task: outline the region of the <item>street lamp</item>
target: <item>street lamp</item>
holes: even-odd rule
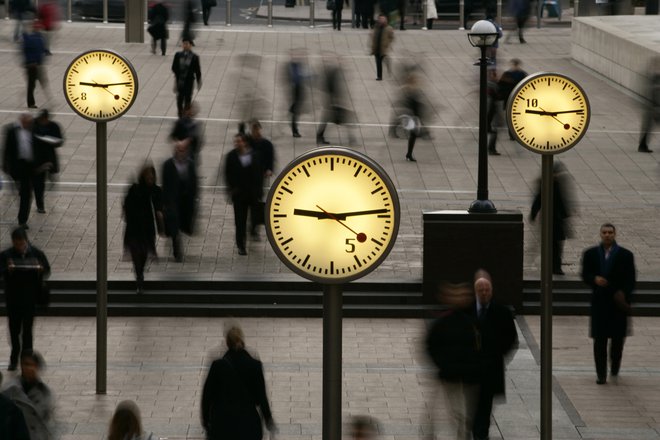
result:
[[[487,95],[486,91],[487,83],[487,68],[488,60],[486,56],[486,49],[494,44],[498,37],[497,27],[490,21],[486,20],[480,20],[475,23],[468,34],[468,38],[472,46],[481,48],[481,56],[479,60],[480,72],[479,128],[479,146],[478,169],[478,177],[477,200],[473,201],[468,211],[471,213],[491,213],[496,212],[495,206],[488,198],[488,166],[487,143]]]

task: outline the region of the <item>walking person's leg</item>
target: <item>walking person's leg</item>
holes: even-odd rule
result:
[[[611,340],[610,350],[611,372],[611,376],[618,376],[620,369],[622,358],[622,354],[625,341],[625,337],[612,337]]]
[[[602,384],[606,383],[607,373],[607,349],[608,337],[593,337],[593,346],[594,358],[597,375],[597,383]]]
[[[46,173],[44,172],[33,175],[32,182],[38,213],[45,213],[45,205],[44,201],[45,187]]]
[[[26,175],[18,181],[19,189],[19,204],[18,221],[19,225],[23,225],[27,224],[31,208],[31,203],[32,185],[30,177]]]
[[[11,345],[11,351],[9,364],[10,370],[16,368],[21,350],[20,337],[20,333],[22,322],[22,318],[17,306],[8,306],[8,321]]]

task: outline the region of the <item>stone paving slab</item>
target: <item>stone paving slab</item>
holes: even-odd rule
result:
[[[464,30],[398,31],[391,60],[395,70],[404,63],[417,62],[423,71],[424,89],[432,108],[428,123],[434,139],[418,141],[415,152],[417,164],[404,161],[405,140],[387,137],[387,129],[398,88],[397,74],[386,74],[383,82],[374,81],[374,65],[367,48],[368,31],[346,29],[339,32],[297,26],[210,28],[199,29],[195,50],[201,55],[204,85],[197,96],[206,138],[200,171],[202,190],[197,234],[185,240],[186,256],[183,264],[173,262],[169,242],[158,241],[160,260],[149,262],[146,279],[180,275],[211,279],[236,276],[297,279],[279,262],[265,241],[248,243],[249,257],[238,256],[233,244],[233,212],[226,197],[219,169],[222,158],[229,150],[238,119],[254,114],[262,118],[265,134],[275,142],[278,159],[277,169],[314,145],[314,131],[322,109],[322,95],[316,83],[326,51],[340,53],[357,122],[351,127],[358,141],[353,147],[375,158],[393,178],[401,199],[402,217],[398,240],[388,259],[369,278],[421,280],[422,210],[465,209],[476,196],[478,80],[474,61],[478,54],[469,45]],[[62,173],[46,194],[47,214],[31,214],[30,238],[51,257],[54,277],[93,279],[95,272],[95,133],[93,124],[72,114],[59,89],[64,69],[75,55],[90,48],[107,47],[126,55],[137,68],[140,84],[138,99],[127,115],[108,125],[109,278],[131,279],[131,266],[122,251],[121,199],[139,164],[147,158],[159,166],[172,150],[166,138],[176,115],[170,66],[176,40],[171,38],[168,57],[151,55],[147,44],[123,44],[124,30],[119,24],[64,23],[55,38],[47,66],[51,94],[37,90],[37,105],[48,106],[68,137],[60,151]],[[547,27],[527,30],[528,44],[501,44],[498,56],[503,69],[505,59],[519,57],[527,71],[554,70],[573,76],[588,92],[593,114],[589,131],[577,147],[559,156],[573,177],[575,208],[565,252],[567,278],[576,278],[582,249],[598,241],[598,225],[608,220],[618,225],[620,243],[634,251],[640,279],[657,280],[660,261],[657,222],[660,194],[656,154],[646,155],[635,152],[642,111],[638,98],[571,61],[569,28]],[[540,172],[540,157],[505,139],[499,145],[502,156],[489,158],[490,197],[499,209],[517,209],[527,214]],[[288,96],[283,83],[283,67],[291,48],[306,47],[311,76],[306,113],[301,118],[301,139],[291,139],[288,124]],[[4,78],[0,106],[0,124],[13,121],[24,108],[25,86],[16,47],[9,42],[9,26],[0,42],[0,77]],[[524,278],[538,278],[540,227],[525,217]],[[0,194],[0,245],[7,246],[17,211],[17,196],[8,183]],[[329,126],[326,137],[334,143],[345,143],[346,131]],[[174,24],[171,30],[173,37],[181,30]],[[257,96],[259,106],[250,105]]]

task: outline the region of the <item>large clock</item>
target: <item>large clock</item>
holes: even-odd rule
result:
[[[528,149],[541,154],[556,154],[569,149],[577,143],[585,133],[590,121],[590,105],[584,90],[572,79],[562,74],[542,72],[530,75],[520,82],[514,89],[508,99],[507,112],[507,121],[510,130],[518,142]]]
[[[304,277],[321,283],[336,284],[350,281],[363,276],[377,267],[386,257],[395,243],[400,217],[398,196],[392,182],[382,168],[367,156],[342,147],[325,147],[309,151],[288,164],[272,185],[266,203],[266,229],[269,241],[279,258],[295,272]]]
[[[84,118],[97,122],[109,121],[118,118],[130,108],[136,98],[138,89],[138,82],[136,73],[130,62],[116,53],[108,50],[92,50],[81,54],[74,59],[65,71],[63,87],[66,100],[75,112]]]

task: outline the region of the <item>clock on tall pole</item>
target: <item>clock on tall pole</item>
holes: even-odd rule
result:
[[[96,394],[105,394],[107,381],[107,122],[118,118],[128,111],[136,99],[138,90],[138,80],[136,72],[130,61],[113,51],[101,49],[97,49],[84,52],[74,58],[66,68],[63,80],[63,89],[65,98],[70,107],[81,117],[96,123],[97,219],[97,346],[96,369]]]
[[[395,243],[399,227],[400,211],[397,192],[387,173],[374,161],[365,155],[343,147],[324,147],[308,151],[288,164],[273,183],[266,202],[266,230],[269,241],[278,257],[295,273],[324,285],[323,332],[323,440],[337,440],[341,439],[341,404],[342,284],[362,277],[376,268],[387,256]]]

